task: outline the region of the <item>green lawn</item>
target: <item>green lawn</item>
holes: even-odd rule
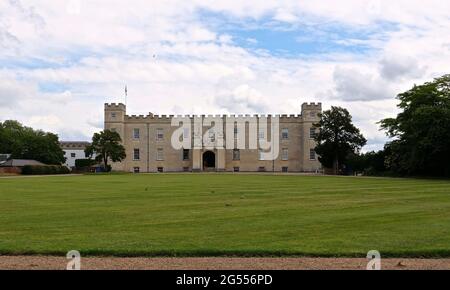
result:
[[[158,255],[182,256],[249,255],[364,256],[371,249],[379,250],[383,256],[450,257],[450,181],[432,180],[296,176],[202,174],[130,175],[114,175],[19,178],[0,178],[0,254],[64,254],[73,248],[85,255],[153,256]]]

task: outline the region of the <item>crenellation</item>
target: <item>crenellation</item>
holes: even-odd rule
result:
[[[118,109],[125,110],[126,108],[126,106],[122,103],[105,103],[104,106],[105,110]]]

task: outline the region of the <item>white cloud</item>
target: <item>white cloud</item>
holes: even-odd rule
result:
[[[215,114],[220,113],[300,113],[300,104],[304,101],[322,101],[326,107],[339,104],[348,107],[374,148],[385,139],[375,122],[396,112],[394,96],[413,85],[448,72],[450,65],[450,46],[446,36],[450,34],[450,1],[431,0],[424,5],[423,1],[343,0],[338,3],[323,0],[311,1],[256,1],[226,1],[70,0],[66,1],[46,0],[7,0],[0,2],[0,97],[1,119],[13,118],[40,128],[54,131],[61,134],[63,138],[86,138],[101,127],[103,102],[123,102],[123,87],[129,85],[129,113]],[[225,15],[242,24],[264,22],[270,29],[272,22],[285,24],[301,32],[305,24],[313,37],[298,35],[299,45],[313,41],[323,43],[326,39],[318,27],[323,25],[344,27],[350,31],[372,32],[364,38],[335,34],[335,44],[349,47],[348,51],[323,54],[302,55],[288,58],[272,55],[270,51],[261,49],[259,38],[246,34],[244,39],[254,50],[241,47],[231,33],[220,31],[220,19],[217,28],[205,22],[200,11],[211,11]],[[60,84],[62,90],[48,91],[40,89],[40,84],[48,82]],[[357,44],[371,49],[369,53],[359,53],[351,50]]]
[[[340,100],[349,101],[369,101],[383,99],[392,99],[395,95],[395,91],[391,88],[389,83],[380,77],[371,75],[370,73],[363,73],[359,70],[355,68],[347,68],[337,67],[334,73],[334,80],[336,84],[336,98]]]

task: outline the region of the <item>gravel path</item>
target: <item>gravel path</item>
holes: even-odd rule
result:
[[[82,258],[81,263],[81,268],[88,270],[97,270],[112,269],[123,270],[127,269],[134,270],[276,270],[329,269],[362,270],[366,268],[367,263],[367,259],[343,258],[221,258],[223,257],[215,258],[105,258],[95,257],[93,258]],[[0,269],[5,270],[23,269],[52,270],[65,269],[68,261],[63,257],[39,256],[0,256]],[[432,270],[450,270],[450,259],[382,259],[382,269],[406,270],[409,269]]]

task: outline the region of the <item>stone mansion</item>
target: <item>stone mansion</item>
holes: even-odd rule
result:
[[[319,115],[322,111],[322,104],[304,103],[301,108],[301,115],[252,116],[248,115],[230,116],[178,116],[154,115],[150,113],[146,116],[127,115],[125,104],[112,104],[104,105],[105,121],[104,127],[120,134],[127,156],[122,162],[113,163],[111,168],[115,171],[138,172],[200,172],[204,171],[235,172],[316,172],[322,169],[314,150],[315,146],[314,136],[317,129],[312,125],[319,121]],[[267,158],[261,146],[263,139],[270,148],[273,158]],[[180,147],[174,145],[179,140],[186,146]],[[221,138],[225,139],[228,146],[221,142]],[[267,120],[268,126],[263,124],[262,120]],[[174,119],[185,120],[181,123]],[[244,130],[248,135],[241,134]],[[253,136],[256,141],[252,141]]]

